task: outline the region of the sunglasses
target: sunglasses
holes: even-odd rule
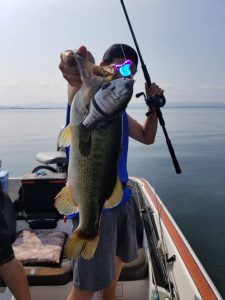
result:
[[[114,68],[121,76],[125,77],[129,77],[133,75],[131,69],[131,65],[134,63],[129,59],[125,60],[122,64],[116,64],[115,63]]]

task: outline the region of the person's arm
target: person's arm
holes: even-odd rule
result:
[[[129,136],[138,141],[142,143],[147,145],[149,144],[153,144],[155,139],[156,134],[158,125],[158,118],[155,112],[153,111],[146,119],[143,125],[142,125],[130,116],[128,114],[129,135]],[[146,93],[150,96],[152,97],[158,95],[162,95],[163,91],[159,86],[154,83],[152,83],[149,89],[146,86]]]
[[[13,258],[13,259],[6,263],[2,265],[0,265],[0,275],[3,279],[5,283],[8,287],[14,296],[16,300],[31,300],[28,283],[27,280],[24,269],[21,263],[15,258]]]
[[[143,125],[142,125],[139,123],[129,115],[128,116],[129,136],[134,139],[142,143],[147,145],[155,143],[154,142],[157,130],[158,119],[155,112],[154,112],[148,117],[147,117]]]

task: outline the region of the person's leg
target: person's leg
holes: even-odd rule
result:
[[[122,260],[118,257],[116,255],[115,260],[115,277],[114,279],[109,287],[102,290],[102,300],[116,300],[116,296],[115,293],[116,289],[116,285],[118,281],[122,268],[123,264]],[[78,288],[73,287],[71,292],[68,297],[67,300],[91,300],[94,294],[94,292],[89,291],[85,291],[77,289]]]
[[[89,291],[85,291],[77,289],[78,288],[73,287],[67,299],[68,300],[91,300],[94,294],[94,292]]]
[[[9,288],[12,293],[16,299],[17,300],[31,300],[28,284],[24,269],[22,265],[17,259],[13,258],[13,259],[6,263],[0,266],[0,275],[3,279],[5,283]]]
[[[110,210],[103,212],[100,227],[100,238],[99,243],[93,259],[87,260],[82,257],[73,260],[73,286],[72,290],[68,296],[67,300],[86,300],[92,299],[94,292],[102,290],[110,285],[113,280],[115,276],[115,266],[116,244],[116,238],[117,234],[116,229],[117,225],[117,210]],[[74,228],[76,228],[79,222],[78,218],[73,220]]]
[[[116,300],[116,293],[115,295],[116,290],[116,286],[122,269],[123,263],[121,259],[117,256],[115,258],[115,277],[113,281],[110,286],[102,291],[102,300]]]

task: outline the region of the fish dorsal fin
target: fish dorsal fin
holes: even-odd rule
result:
[[[71,143],[71,126],[70,124],[62,130],[59,137],[59,146],[63,146],[65,147],[70,145]]]
[[[106,201],[104,207],[106,208],[110,208],[114,207],[121,201],[123,193],[123,189],[122,184],[118,176],[117,177],[117,178],[115,186],[113,191],[111,195]]]
[[[72,214],[76,212],[78,212],[78,206],[74,200],[72,196],[72,194],[69,188],[68,183],[66,186],[62,188],[62,189],[57,195],[55,198],[55,207],[59,212],[60,213],[66,215]]]

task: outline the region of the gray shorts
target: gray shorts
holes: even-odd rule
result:
[[[136,225],[133,200],[131,197],[129,201],[122,205],[109,210],[104,211],[102,217],[100,225],[100,240],[94,256],[91,260],[86,260],[81,257],[73,261],[74,266],[73,277],[74,286],[80,290],[93,291],[98,291],[107,288],[113,281],[115,274],[115,256],[119,256],[123,262],[129,262],[137,258],[138,250],[136,231]],[[75,227],[78,225],[78,220],[74,219]]]

